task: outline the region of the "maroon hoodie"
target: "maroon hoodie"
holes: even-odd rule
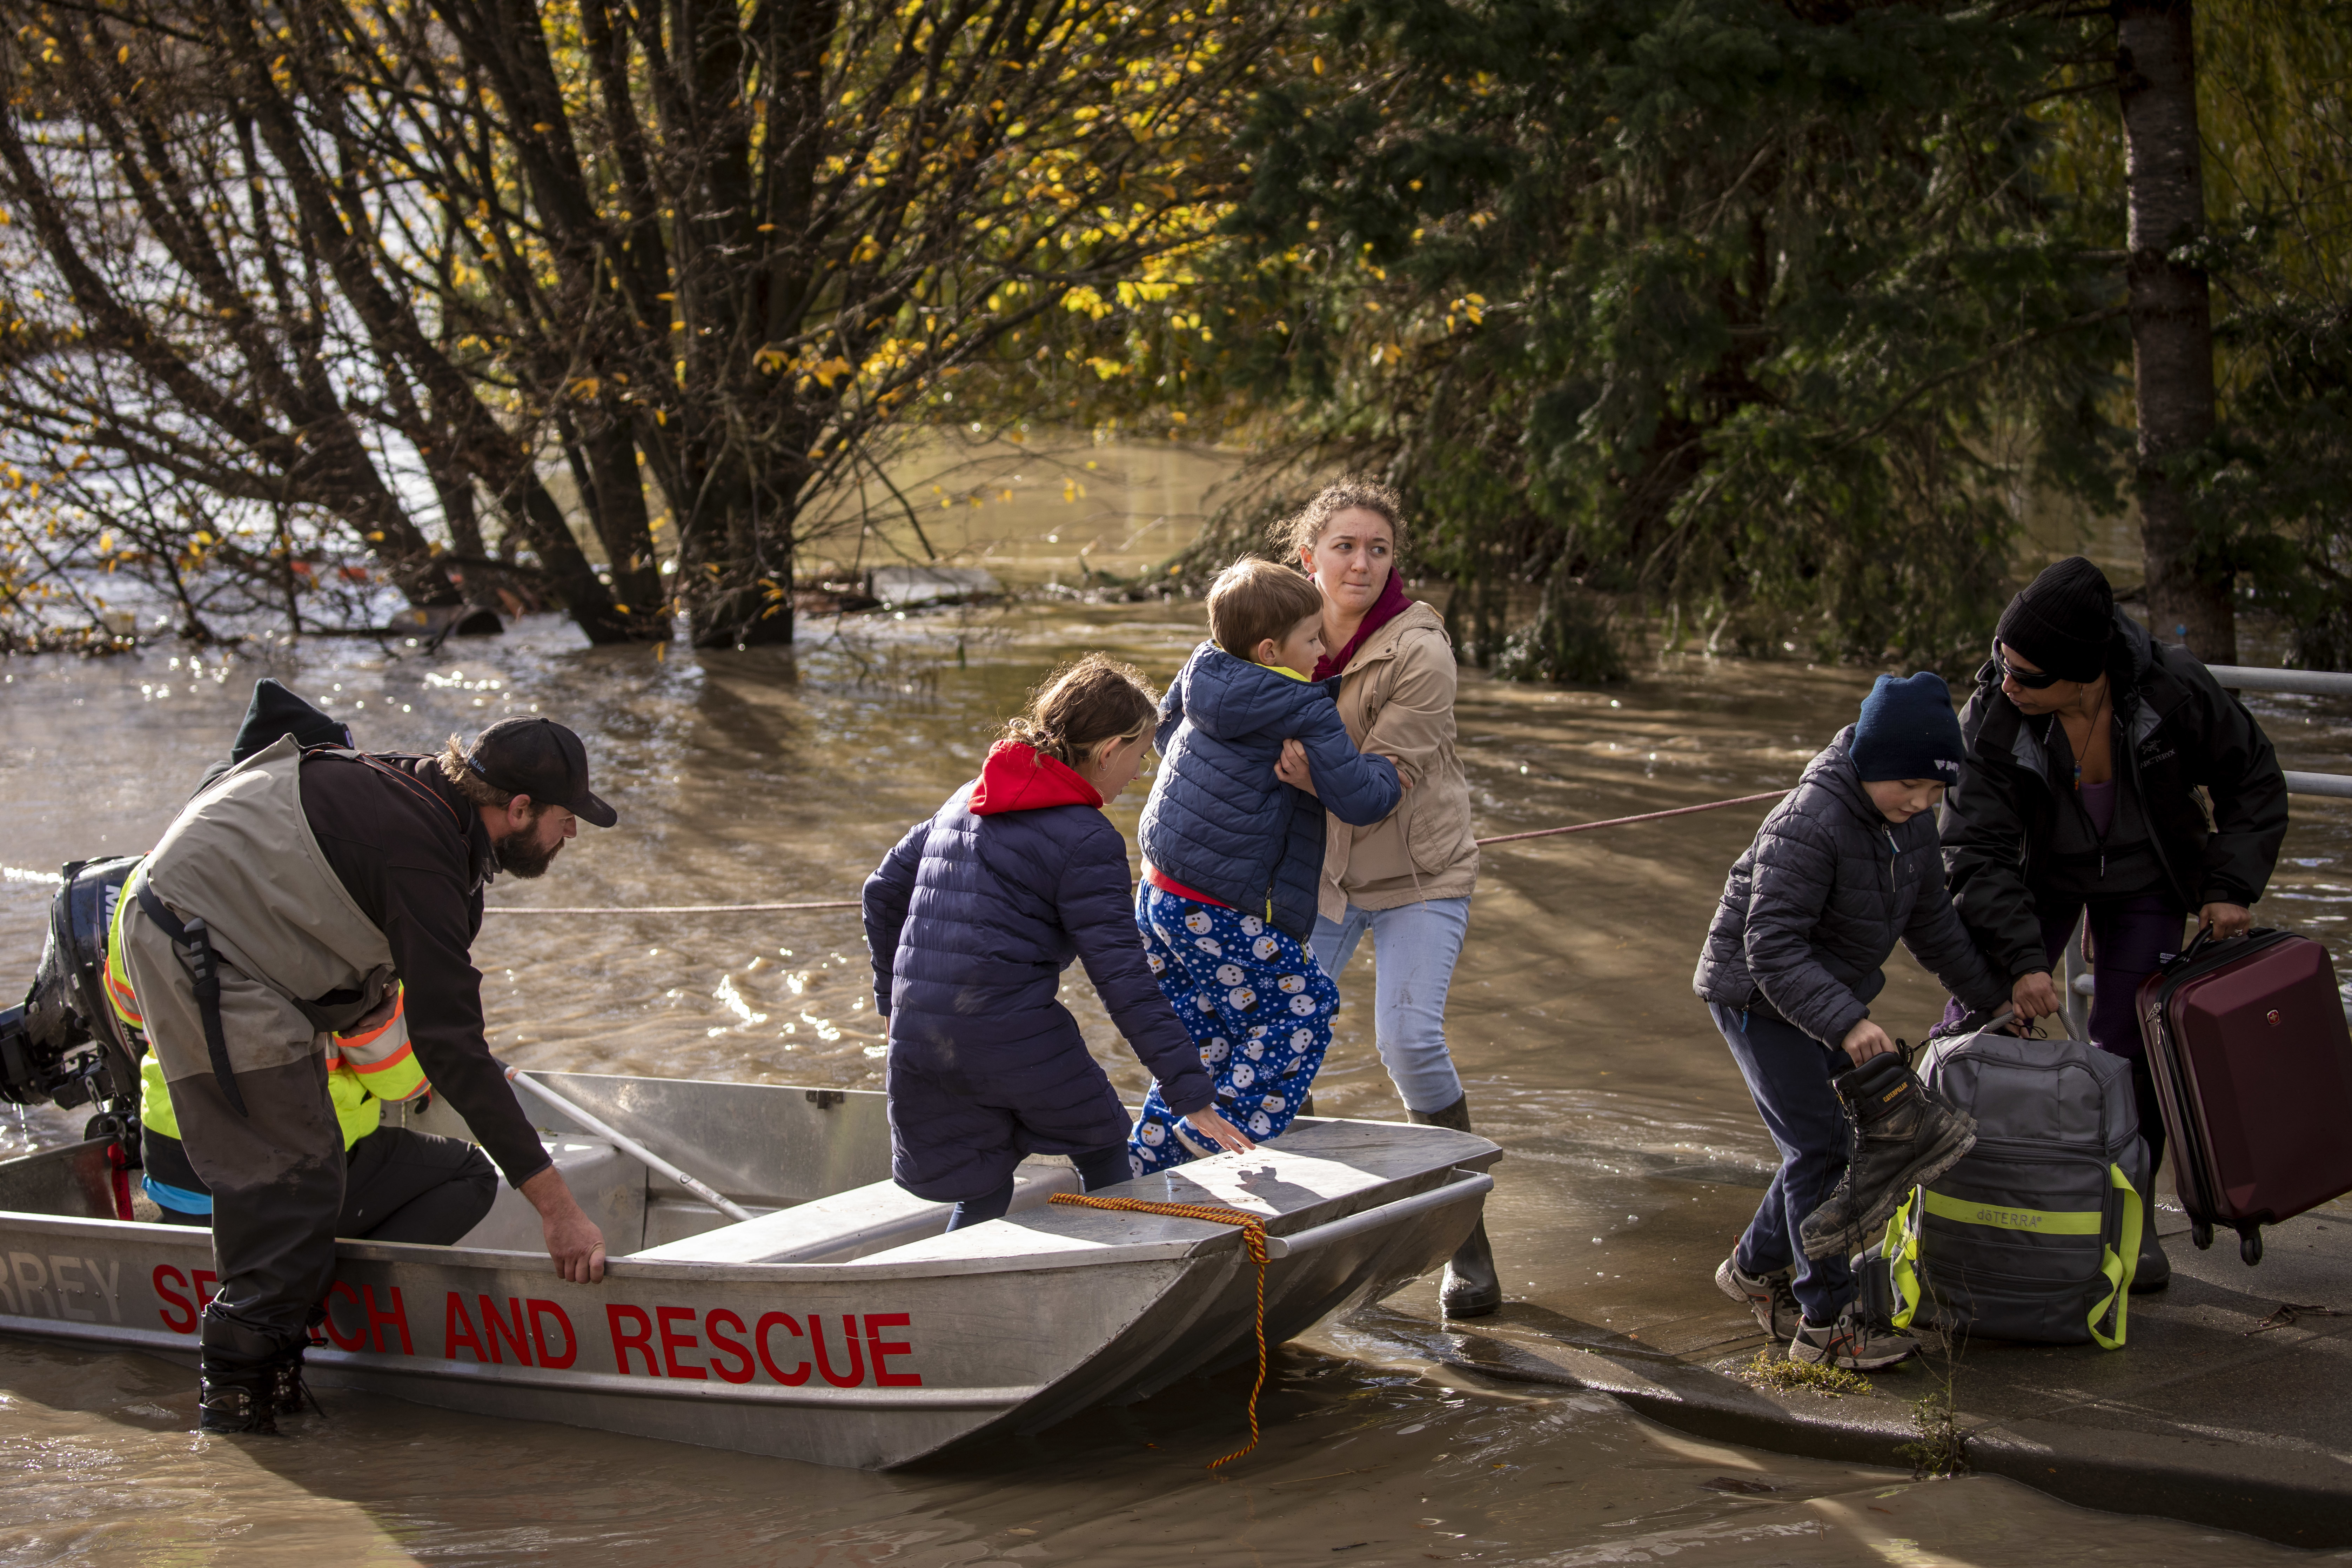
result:
[[[1405,595],[1397,574],[1392,567],[1381,592],[1348,643],[1336,652],[1328,650],[1312,673],[1311,679],[1320,681],[1341,674],[1353,656],[1374,632],[1408,608],[1412,602]]]

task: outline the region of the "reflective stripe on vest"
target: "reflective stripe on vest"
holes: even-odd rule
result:
[[[379,1128],[382,1119],[382,1099],[371,1093],[368,1086],[347,1067],[337,1067],[329,1073],[328,1090],[346,1150]],[[160,1061],[151,1053],[141,1064],[140,1121],[145,1129],[164,1137],[179,1140],[179,1126]]]

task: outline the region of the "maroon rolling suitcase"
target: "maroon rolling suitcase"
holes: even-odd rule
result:
[[[2236,1230],[2243,1262],[2256,1264],[2263,1254],[2261,1231],[2352,1189],[2352,1037],[2328,953],[2319,942],[2284,931],[2257,930],[2242,938],[2209,943],[2203,931],[2181,955],[2143,983],[2137,995],[2137,1013],[2173,1156],[2176,1185],[2198,1247],[2210,1247],[2216,1226]]]

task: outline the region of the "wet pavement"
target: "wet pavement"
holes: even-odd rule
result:
[[[1440,1327],[1393,1311],[1357,1321],[1358,1333],[1391,1335],[1440,1362],[1491,1379],[1604,1391],[1653,1419],[1704,1437],[1819,1458],[2003,1476],[2073,1502],[2123,1512],[2161,1515],[2307,1547],[2352,1546],[2352,1446],[2343,1418],[2352,1401],[2352,1200],[2340,1200],[2267,1231],[2262,1264],[2244,1266],[2230,1235],[2201,1253],[2189,1241],[2188,1218],[2167,1200],[2157,1222],[2174,1271],[2168,1288],[2131,1298],[2126,1347],[2114,1351],[1925,1337],[1921,1356],[1860,1380],[1867,1391],[1830,1394],[1777,1389],[1756,1377],[1755,1358],[1769,1342],[1742,1308],[1699,1288],[1602,1327],[1530,1303],[1514,1303],[1490,1318]]]

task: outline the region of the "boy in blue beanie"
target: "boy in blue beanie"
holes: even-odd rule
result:
[[[1717,1273],[1717,1282],[1800,1361],[1870,1371],[1911,1355],[1916,1343],[1858,1312],[1849,1259],[1914,1184],[1937,1177],[1973,1145],[1973,1122],[1929,1096],[1868,1007],[1885,983],[1882,966],[1899,942],[1974,1010],[2000,1005],[2008,993],[1973,945],[1947,895],[1934,808],[1958,775],[1962,737],[1945,681],[1926,671],[1903,679],[1880,676],[1853,724],[1818,754],[1732,868],[1693,982],[1735,1058],[1783,1159],[1752,1222]]]

